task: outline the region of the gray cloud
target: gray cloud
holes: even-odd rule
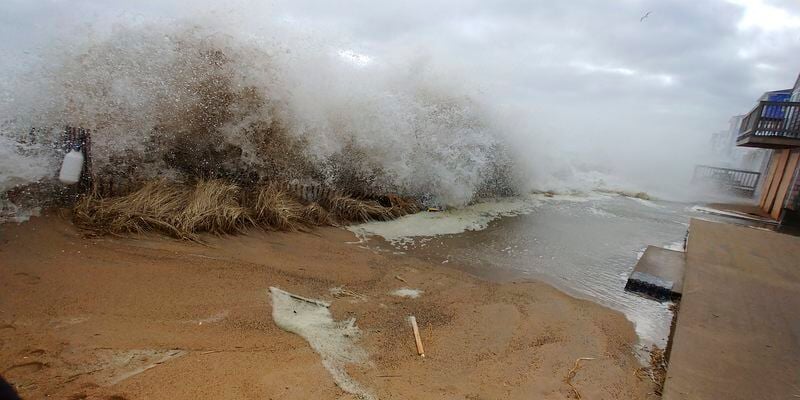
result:
[[[644,113],[647,104],[656,103],[662,111],[674,110],[679,115],[692,110],[702,116],[703,126],[686,127],[688,131],[706,131],[724,123],[726,116],[747,107],[759,93],[776,86],[791,85],[800,64],[800,29],[775,32],[741,31],[736,26],[745,13],[742,7],[728,2],[656,1],[599,2],[581,0],[566,2],[437,2],[405,2],[388,5],[377,2],[294,2],[290,9],[291,14],[337,26],[351,34],[353,38],[376,48],[395,49],[399,45],[433,48],[468,68],[481,72],[486,80],[503,87],[521,98],[561,98],[588,102],[603,96],[603,102],[640,104],[639,111]],[[787,7],[788,2],[772,3],[800,16],[797,4]],[[638,19],[647,11],[653,12],[643,23]],[[740,52],[750,49],[752,55],[744,58]]]

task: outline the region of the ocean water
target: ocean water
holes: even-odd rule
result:
[[[595,193],[587,195],[547,197],[539,194],[511,201],[491,202],[444,213],[424,213],[395,221],[365,224],[351,228],[362,240],[362,245],[390,249],[458,268],[486,279],[504,281],[527,279],[544,281],[573,296],[590,300],[622,312],[634,325],[642,346],[655,345],[663,348],[666,344],[672,318],[668,303],[661,303],[626,292],[624,286],[638,259],[649,244],[682,251],[690,218],[717,218],[694,210],[691,204],[645,200],[610,194]],[[430,227],[438,223],[452,228],[442,235]]]

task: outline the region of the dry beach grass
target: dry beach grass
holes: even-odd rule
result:
[[[246,193],[237,185],[221,180],[200,180],[193,184],[176,183],[165,180],[148,181],[139,189],[127,195],[114,197],[103,197],[94,193],[83,197],[73,209],[73,221],[78,227],[99,234],[137,234],[152,231],[182,239],[197,240],[198,233],[211,233],[217,235],[241,233],[251,227],[259,227],[270,230],[295,231],[314,226],[331,226],[375,220],[389,220],[420,210],[414,201],[392,195],[384,196],[387,207],[374,200],[357,198],[337,193],[314,202],[308,202],[296,196],[283,185],[268,183]]]

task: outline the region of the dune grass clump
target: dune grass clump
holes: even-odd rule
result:
[[[185,234],[174,224],[173,217],[185,209],[188,191],[184,185],[168,184],[164,181],[149,181],[141,188],[125,196],[110,198],[102,198],[94,194],[88,195],[79,200],[73,210],[73,220],[79,227],[99,233],[117,234],[136,233],[142,233],[146,231],[158,231],[175,237],[184,238]]]
[[[321,226],[335,226],[339,225],[330,213],[330,212],[317,203],[312,203],[303,207],[301,214],[301,218],[312,225]]]
[[[125,196],[103,198],[93,194],[86,196],[80,200],[73,210],[73,220],[79,227],[99,233],[114,234],[135,234],[150,231],[157,231],[177,238],[195,240],[198,232],[207,232],[218,234],[239,233],[253,224],[248,212],[239,203],[239,190],[237,186],[216,180],[202,181],[192,186],[161,180],[146,182],[141,188]]]
[[[292,231],[303,230],[315,226],[337,226],[345,224],[372,221],[387,221],[419,210],[415,202],[395,195],[383,196],[380,201],[360,199],[336,193],[321,198],[316,202],[303,201],[280,184],[268,183],[245,193],[237,185],[220,180],[208,180],[187,184],[157,180],[145,183],[142,187],[124,196],[112,197],[103,197],[95,193],[83,197],[73,208],[73,220],[78,227],[100,234],[137,234],[153,231],[188,240],[199,240],[197,234],[210,233],[217,235],[241,233],[254,226],[271,230]]]
[[[321,200],[322,205],[327,208],[332,215],[343,223],[355,223],[373,221],[387,221],[421,211],[418,205],[415,201],[393,194],[379,197],[377,200],[366,200],[343,195],[334,195],[327,199]]]
[[[398,218],[402,216],[419,212],[421,209],[418,203],[412,199],[402,197],[395,194],[389,194],[384,197],[390,208],[390,213],[394,218]]]
[[[241,197],[240,188],[236,185],[219,180],[199,181],[192,189],[187,192],[187,198],[185,208],[175,215],[174,224],[182,231],[190,233],[207,232],[219,235],[223,234],[240,233],[252,226],[254,222],[247,209],[241,206]]]
[[[294,231],[299,229],[308,223],[304,217],[304,207],[300,202],[283,190],[278,185],[268,184],[259,190],[252,211],[253,217],[257,224],[263,227],[279,230]]]
[[[393,219],[389,208],[383,206],[376,201],[368,200],[362,200],[343,195],[336,195],[321,200],[321,205],[325,208],[339,221],[343,223],[363,222],[376,220],[383,221]]]

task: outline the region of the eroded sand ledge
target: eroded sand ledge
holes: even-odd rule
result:
[[[209,247],[156,237],[87,239],[60,217],[46,216],[21,225],[0,225],[0,374],[17,386],[25,398],[107,398],[114,395],[127,399],[327,399],[350,398],[337,386],[305,339],[276,327],[264,289],[275,285],[297,294],[331,301],[331,313],[336,320],[355,318],[362,333],[359,343],[368,354],[369,362],[347,366],[347,373],[382,399],[468,398],[473,399],[522,398],[563,399],[573,395],[564,379],[578,357],[597,358],[583,364],[572,382],[585,399],[653,399],[651,384],[633,375],[639,365],[632,352],[636,339],[632,326],[623,315],[590,302],[573,299],[544,284],[535,282],[501,284],[484,282],[453,269],[402,256],[373,252],[350,245],[352,233],[327,227],[311,234],[254,232],[245,236],[208,239]],[[428,357],[418,358],[406,316],[417,316]],[[418,288],[426,294],[416,299],[393,296],[389,293],[402,287]],[[361,296],[333,297],[329,291],[338,286]]]

